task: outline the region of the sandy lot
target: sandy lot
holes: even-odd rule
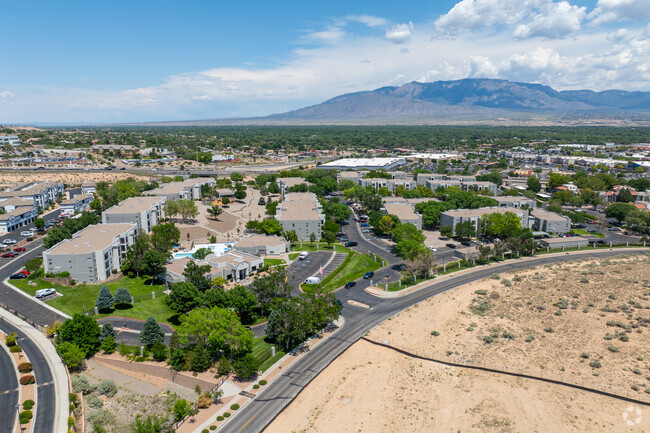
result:
[[[80,186],[82,181],[87,180],[97,182],[102,181],[106,181],[110,183],[131,177],[141,180],[148,180],[151,178],[144,176],[134,175],[126,173],[110,172],[108,173],[87,171],[89,172],[49,172],[45,173],[31,172],[16,173],[0,172],[0,185],[4,186],[18,183],[48,180],[62,182],[71,187]]]
[[[433,358],[522,369],[529,372],[597,386],[650,399],[650,258],[622,258],[572,261],[502,275],[500,279],[487,279],[458,288],[415,306],[371,331],[367,337],[375,341],[388,340],[391,345]],[[650,408],[574,389],[532,380],[453,367],[412,358],[361,340],[324,371],[270,427],[268,432],[480,432],[599,432],[650,431]],[[512,334],[512,339],[503,338],[504,331]],[[597,360],[599,368],[589,365]]]

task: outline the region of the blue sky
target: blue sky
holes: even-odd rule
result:
[[[0,124],[39,122],[112,122],[192,119],[264,115],[311,105],[342,93],[410,82],[485,77],[537,82],[559,88],[650,90],[650,0],[510,0],[311,2],[288,0],[283,2],[143,1],[68,2],[37,1],[6,2],[3,6],[3,29],[0,35],[4,68],[0,68]]]

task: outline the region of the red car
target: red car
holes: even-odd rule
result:
[[[25,275],[30,275],[31,272],[27,270],[23,270],[17,273]]]
[[[1,255],[0,256],[2,258],[13,258],[17,256],[17,254],[12,252],[8,252]]]
[[[18,247],[13,250],[13,252],[23,252],[27,250],[23,247]]]

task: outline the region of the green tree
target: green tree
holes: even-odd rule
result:
[[[116,334],[112,324],[110,322],[106,322],[101,328],[100,334],[99,337],[100,342],[103,342],[105,339],[110,337],[115,338]]]
[[[326,232],[329,231],[335,233],[337,233],[340,229],[340,228],[339,224],[335,223],[336,222],[330,220],[326,220],[322,227],[322,231]]]
[[[271,269],[266,276],[257,276],[250,286],[251,289],[257,298],[264,314],[276,300],[287,298],[290,296],[292,288],[287,281],[287,275],[283,270]]]
[[[532,191],[536,193],[540,192],[542,188],[541,183],[537,177],[535,176],[529,176],[527,180],[527,190]]]
[[[189,220],[195,218],[199,213],[198,209],[194,201],[187,199],[183,199],[177,201],[178,206],[181,217],[184,222]]]
[[[483,215],[480,222],[482,234],[483,233],[491,237],[510,237],[517,232],[521,227],[520,219],[512,212],[507,212],[503,213],[495,213]]]
[[[633,204],[625,203],[614,203],[605,209],[605,215],[609,218],[613,218],[619,221],[619,222],[623,222],[629,213],[637,209]]]
[[[107,354],[111,354],[115,352],[117,347],[114,337],[107,337],[102,341],[101,345],[101,349]]]
[[[280,193],[280,189],[278,184],[275,182],[271,182],[268,187],[268,189],[269,193],[274,194],[278,194]]]
[[[309,237],[311,245],[312,243],[312,246],[317,239],[317,237],[315,233],[311,233]]]
[[[497,171],[493,171],[488,174],[476,176],[476,180],[479,181],[485,181],[494,183],[499,187],[502,185],[503,181],[503,176],[499,173]]]
[[[232,172],[230,175],[230,177],[231,181],[236,182],[241,182],[244,180],[244,176],[241,173],[237,172]]]
[[[150,316],[144,323],[143,329],[140,333],[139,339],[142,344],[151,347],[155,342],[164,342],[164,332],[154,317]]]
[[[106,310],[111,309],[114,303],[114,300],[109,288],[107,286],[103,286],[100,290],[98,296],[96,300],[95,305],[99,310]]]
[[[191,410],[191,405],[184,399],[180,399],[175,402],[173,410],[174,416],[175,421],[181,421],[190,414]]]
[[[632,203],[634,202],[634,198],[631,192],[628,188],[622,188],[619,192],[617,199],[618,202],[627,203]]]
[[[118,288],[115,293],[113,298],[116,305],[116,306],[123,305],[131,304],[133,301],[133,299],[128,289],[124,288]]]
[[[40,229],[44,228],[45,224],[45,223],[44,219],[39,217],[34,220],[34,226],[35,228]]]
[[[132,433],[173,433],[173,429],[167,422],[164,418],[160,418],[156,416],[148,416],[144,419],[138,414],[134,423],[131,428]]]
[[[211,284],[209,278],[205,276],[211,270],[211,266],[207,264],[203,265],[198,265],[194,260],[190,260],[187,264],[184,270],[183,275],[186,281],[192,284],[199,290],[203,292],[210,288]]]
[[[99,326],[95,320],[88,316],[76,313],[72,318],[66,320],[60,327],[56,340],[57,344],[68,342],[75,344],[89,357],[96,353],[100,346],[99,338],[100,330]]]
[[[149,241],[149,237],[143,233],[137,235],[134,243],[127,249],[126,257],[122,269],[127,272],[133,272],[138,276],[145,272],[145,267],[144,257],[147,252],[150,251],[151,246]]]
[[[455,236],[461,239],[468,239],[472,237],[476,236],[476,230],[474,224],[470,221],[465,221],[456,224],[455,229]]]
[[[236,190],[234,194],[234,198],[238,200],[243,200],[245,197],[246,199],[247,194],[244,190]]]
[[[179,214],[180,210],[180,208],[178,202],[174,200],[167,200],[165,204],[165,213],[169,218],[173,218],[174,216]]]
[[[335,233],[330,231],[327,231],[323,233],[323,239],[327,244],[329,246],[333,243],[337,242],[336,241],[336,235]]]
[[[152,277],[151,283],[153,286],[155,277],[159,275],[164,271],[168,256],[167,254],[159,252],[153,249],[146,251],[143,257],[142,270],[143,273]]]
[[[103,208],[101,200],[99,198],[95,198],[90,204],[90,209],[91,209],[98,214],[98,215],[102,213]]]
[[[450,237],[453,236],[453,229],[451,225],[447,225],[445,226],[441,226],[440,228],[440,232],[442,236]]]
[[[403,259],[415,259],[420,255],[426,252],[426,249],[422,243],[422,241],[418,241],[414,239],[406,238],[397,242],[395,246],[395,251],[397,255]]]
[[[157,251],[162,253],[169,254],[173,246],[179,242],[180,238],[180,232],[174,223],[168,222],[170,223],[164,223],[158,224],[152,228],[151,239],[150,239],[152,247]]]
[[[425,238],[421,230],[417,229],[414,224],[408,223],[399,223],[401,224],[396,224],[393,230],[393,240],[396,242],[406,239],[410,239],[414,240],[419,243],[423,242]]]
[[[57,351],[68,368],[73,371],[77,370],[83,362],[86,357],[86,353],[78,346],[71,342],[63,342],[57,346]]]
[[[379,224],[379,229],[383,235],[388,235],[392,233],[395,226],[395,222],[391,216],[387,215],[385,215],[380,219]]]
[[[233,364],[233,368],[235,373],[241,378],[247,378],[254,374],[257,370],[257,364],[255,359],[253,355],[249,353],[236,360]]]
[[[217,220],[220,214],[221,215],[223,213],[223,209],[220,207],[216,205],[215,205],[208,208],[207,211],[208,214],[213,217],[213,219]]]
[[[244,322],[251,316],[253,310],[257,304],[257,298],[253,292],[244,286],[238,285],[227,292],[228,306],[234,310]]]
[[[297,234],[294,230],[291,230],[283,232],[283,236],[286,240],[292,244],[294,244],[298,242],[298,238]]]
[[[192,257],[197,260],[204,260],[208,255],[212,254],[212,251],[208,248],[200,248],[192,254]]]
[[[191,369],[196,372],[202,372],[208,370],[212,365],[212,360],[208,351],[206,347],[200,340],[194,347],[192,351],[191,362]]]
[[[202,294],[192,283],[186,282],[179,282],[171,285],[170,294],[167,300],[169,307],[177,313],[184,314],[198,307],[202,304]]]
[[[265,234],[270,235],[274,235],[278,234],[282,232],[282,227],[278,221],[274,219],[268,219],[263,222],[262,221],[261,227]]]

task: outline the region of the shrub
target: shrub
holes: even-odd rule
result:
[[[610,333],[606,333],[605,337],[603,338],[606,340],[612,340],[613,338],[613,337]]]
[[[92,393],[96,389],[95,385],[91,384],[87,377],[80,375],[73,375],[71,378],[72,387],[75,392],[81,392],[85,395]]]
[[[616,346],[610,345],[608,346],[608,350],[615,353],[619,351],[619,350]]]
[[[223,417],[226,418],[230,417],[231,414],[228,412],[224,412]]]
[[[240,406],[238,404],[234,404],[230,406],[230,409],[234,411],[238,410]]]
[[[581,353],[580,357],[584,359],[589,359],[590,356],[589,353]]]
[[[24,410],[31,410],[35,404],[34,400],[29,399],[25,401],[24,401],[22,405]]]
[[[33,415],[32,411],[28,410],[26,410],[19,413],[19,420],[20,424],[27,424],[32,419]]]
[[[627,342],[629,341],[629,337],[628,334],[622,333],[618,335],[618,339],[623,342]]]
[[[214,426],[210,426],[210,430],[216,430],[217,428],[217,427],[213,425]]]
[[[77,394],[73,393],[69,393],[69,401],[74,404],[76,404],[78,400],[78,398]],[[76,377],[78,376],[73,376],[73,378]]]
[[[512,285],[511,281],[507,279],[503,279],[502,281],[501,279],[501,282],[504,286],[509,287],[513,286]]]
[[[253,384],[253,389],[258,389],[260,388],[259,384],[255,384],[254,386]]]
[[[484,336],[483,338],[483,342],[487,344],[489,344],[493,342],[494,341],[492,337],[490,336]]]
[[[440,335],[440,333],[439,332],[434,330],[435,331],[431,331],[431,335],[436,337]]]
[[[6,335],[6,339],[5,339],[7,347],[11,347],[16,345],[16,333],[12,332],[12,333]]]
[[[548,326],[544,328],[544,331],[548,333],[553,333],[554,331],[554,329],[552,327]]]
[[[534,336],[530,335],[526,337],[525,342],[532,342],[534,340]]]
[[[18,365],[18,371],[21,373],[27,373],[32,371],[32,364],[28,362],[24,362]]]
[[[480,290],[476,290],[474,293],[478,295],[487,295],[487,290],[483,289],[478,289]]]
[[[597,360],[592,360],[589,364],[590,367],[595,368],[601,368],[601,363]]]
[[[510,340],[514,339],[514,335],[508,331],[504,331],[502,334],[502,338],[509,340]]]
[[[57,275],[58,277],[62,277],[63,278],[68,277],[70,276],[70,272],[68,271],[64,271],[62,272]]]
[[[636,368],[632,370],[633,373],[639,375],[643,374],[642,373],[642,371],[640,369]]]
[[[33,375],[25,375],[20,378],[20,384],[23,385],[35,384],[35,379]]]
[[[639,391],[640,389],[640,387],[636,384],[632,385],[631,388],[635,391]]]
[[[197,407],[200,408],[208,408],[212,403],[212,399],[210,394],[208,393],[202,393],[198,398],[197,403]]]
[[[102,343],[101,347],[105,354],[110,354],[114,353],[117,347],[114,337],[106,337]]]
[[[216,420],[218,421],[222,421],[224,420],[224,416],[218,415],[220,416],[217,416]]]
[[[259,385],[263,386],[267,384],[267,381],[265,380],[260,380],[259,383]]]
[[[219,359],[219,362],[217,368],[217,373],[220,375],[228,375],[232,370],[232,365],[227,357],[223,357]]]
[[[10,347],[10,352],[13,353],[17,353],[22,352],[22,348],[20,346],[16,345]]]
[[[151,352],[154,360],[160,362],[164,361],[167,357],[167,352],[168,354],[167,348],[164,344],[160,342],[157,342],[152,345]]]
[[[238,376],[242,378],[246,378],[250,376],[256,372],[257,368],[257,364],[255,359],[252,354],[249,353],[240,358],[235,361],[233,366],[235,372]]]
[[[76,285],[76,281],[75,279],[71,279],[70,281],[70,285],[72,286]]]
[[[498,280],[500,279],[500,276],[497,274],[492,274],[490,277],[491,279]]]
[[[129,347],[123,342],[121,342],[118,346],[118,351],[120,355],[125,356],[129,355],[130,351]]]
[[[567,309],[569,305],[569,304],[568,300],[564,299],[560,299],[555,305],[556,306],[560,309]]]
[[[109,397],[113,396],[117,392],[117,388],[113,380],[104,380],[98,385],[97,389],[100,394],[105,395]]]
[[[103,402],[99,397],[92,395],[87,401],[88,406],[94,409],[99,409],[103,407]]]

